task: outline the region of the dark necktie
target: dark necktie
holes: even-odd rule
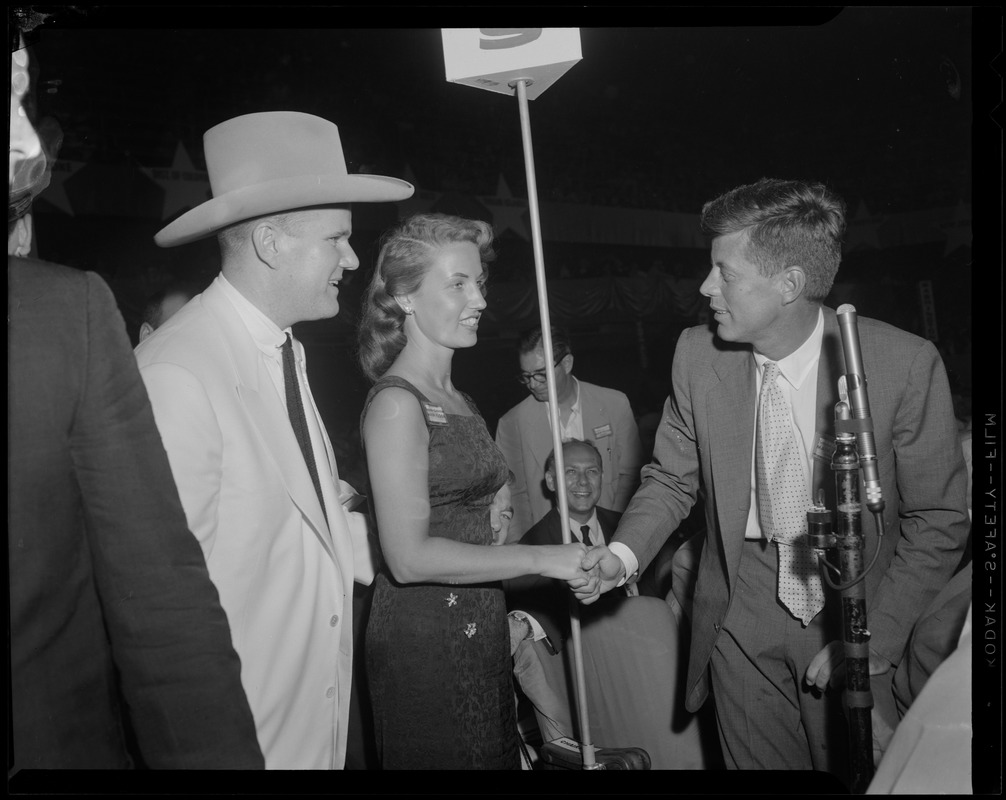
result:
[[[590,527],[587,525],[582,525],[580,529],[582,541],[587,547],[593,546],[590,536]]]
[[[288,412],[291,424],[312,479],[322,510],[328,520],[318,472],[304,408],[302,401],[291,337],[288,333],[282,348],[284,379]]]

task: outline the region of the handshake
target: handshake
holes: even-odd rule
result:
[[[625,566],[621,559],[610,551],[606,545],[598,545],[588,548],[581,544],[582,557],[579,566],[579,573],[566,579],[566,583],[580,602],[586,605],[593,603],[604,593],[616,587],[625,576]]]

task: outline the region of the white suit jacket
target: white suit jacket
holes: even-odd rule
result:
[[[240,657],[242,680],[255,720],[260,745],[269,769],[338,769],[344,767],[353,651],[352,618],[352,581],[370,582],[365,518],[334,503],[327,523],[281,398],[267,371],[265,359],[218,280],[196,297],[135,350],[191,530],[201,543],[210,573],[230,622],[234,646]],[[336,465],[330,443],[322,430],[331,465]],[[327,487],[341,497],[348,485]]]
[[[579,383],[584,439],[592,442],[599,449],[602,459],[602,490],[598,505],[616,511],[623,511],[638,485],[644,458],[636,421],[627,396],[619,391],[581,381]],[[516,478],[511,492],[515,512],[510,529],[523,535],[552,509],[552,497],[544,485],[545,462],[553,448],[551,428],[547,416],[547,403],[541,403],[530,395],[500,418],[497,426],[496,440]]]

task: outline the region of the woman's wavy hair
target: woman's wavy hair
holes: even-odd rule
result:
[[[446,245],[462,242],[471,242],[478,248],[484,270],[495,257],[493,246],[493,229],[487,222],[445,214],[416,214],[402,221],[382,236],[377,264],[363,297],[358,332],[358,360],[364,374],[373,382],[385,373],[406,344],[406,336],[403,329],[405,314],[394,296],[409,294],[418,290],[436,252]]]

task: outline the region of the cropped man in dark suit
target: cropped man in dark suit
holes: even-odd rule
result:
[[[586,695],[592,742],[608,748],[642,747],[647,752],[653,769],[703,769],[710,764],[702,745],[698,719],[684,712],[679,668],[678,625],[674,615],[647,575],[591,605],[576,608],[581,626]],[[553,725],[572,738],[584,737],[580,724],[572,725],[577,704],[572,691],[575,667],[569,645],[571,595],[565,582],[526,576],[504,583],[511,616],[526,620],[525,638],[514,651],[515,675],[535,707],[544,739]],[[551,493],[566,492],[571,540],[600,545],[610,540],[621,514],[598,506],[603,478],[601,455],[593,443],[573,439],[563,444],[564,478],[561,483],[555,473],[555,455],[551,452],[546,461],[545,481]],[[522,544],[551,545],[563,543],[561,513],[555,507],[520,540]]]
[[[765,179],[730,191],[704,206],[701,224],[712,237],[711,270],[700,291],[710,299],[716,331],[703,326],[684,330],[675,353],[671,395],[666,402],[651,464],[643,469],[643,482],[624,513],[612,544],[590,551],[583,566],[600,563],[603,592],[647,565],[703,492],[706,524],[693,602],[687,692],[689,710],[698,710],[712,690],[726,765],[742,769],[819,769],[844,777],[847,736],[837,691],[827,691],[844,672],[839,599],[823,592],[813,567],[800,575],[799,613],[777,598],[777,583],[798,575],[782,565],[789,556],[813,556],[804,538],[784,538],[773,520],[781,513],[772,495],[782,482],[756,477],[756,420],[762,383],[785,401],[789,409],[770,418],[788,431],[800,479],[785,482],[807,498],[793,506],[806,534],[805,510],[823,488],[829,508],[834,509],[835,481],[829,466],[839,382],[846,369],[836,312],[823,306],[839,266],[845,223],[844,202],[820,184]],[[870,517],[864,513],[865,564],[881,549],[866,579],[871,675],[884,673],[900,660],[913,623],[953,574],[967,537],[966,480],[946,372],[934,344],[879,321],[859,319],[862,360],[868,377],[886,534],[879,542]],[[759,428],[771,427],[765,414]],[[785,603],[798,604],[788,591]]]
[[[261,769],[264,764],[225,614],[195,538],[190,533],[123,322],[109,288],[94,274],[11,254],[26,245],[23,220],[33,188],[30,180],[44,155],[22,101],[28,89],[26,48],[12,53],[8,290],[8,513],[11,776],[23,769],[118,769],[141,765],[161,769]],[[139,754],[128,745],[127,726],[132,728]]]

